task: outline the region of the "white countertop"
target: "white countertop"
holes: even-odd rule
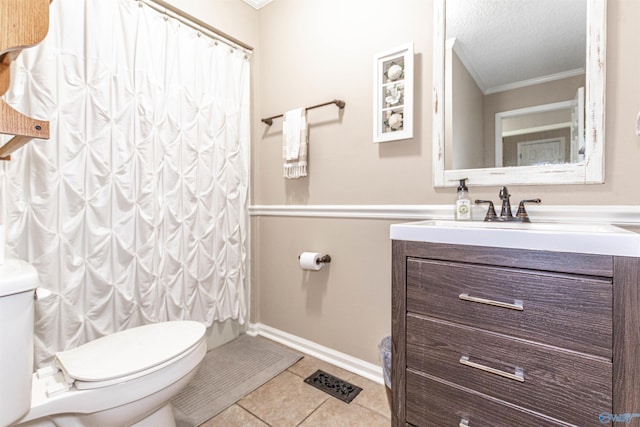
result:
[[[400,240],[480,246],[593,254],[640,257],[640,233],[619,226],[608,224],[541,223],[460,221],[438,220],[421,221],[391,225],[390,234],[391,239]]]

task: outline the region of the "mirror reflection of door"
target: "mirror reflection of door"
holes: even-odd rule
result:
[[[576,163],[584,159],[584,88],[579,88],[574,99],[565,101],[497,113],[495,117],[495,164],[500,167],[541,165],[545,164]],[[523,150],[530,154],[520,155]],[[552,145],[551,141],[557,141]]]
[[[544,140],[534,141],[517,142],[517,166],[524,166],[565,163],[565,139],[561,137]]]

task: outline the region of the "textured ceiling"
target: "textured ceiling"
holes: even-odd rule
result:
[[[446,39],[455,38],[455,49],[485,94],[497,91],[503,86],[562,73],[572,70],[584,70],[586,46],[586,0],[446,0]]]

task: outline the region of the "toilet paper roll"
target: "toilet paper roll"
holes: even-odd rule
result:
[[[304,270],[314,270],[316,271],[321,269],[325,264],[318,261],[322,258],[324,254],[312,252],[304,252],[299,256],[299,261],[300,267]]]

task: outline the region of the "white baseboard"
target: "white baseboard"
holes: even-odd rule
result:
[[[356,374],[380,384],[384,384],[383,373],[381,367],[321,345],[260,323],[252,323],[248,325],[247,334],[251,336],[255,336],[259,335],[331,364]]]

